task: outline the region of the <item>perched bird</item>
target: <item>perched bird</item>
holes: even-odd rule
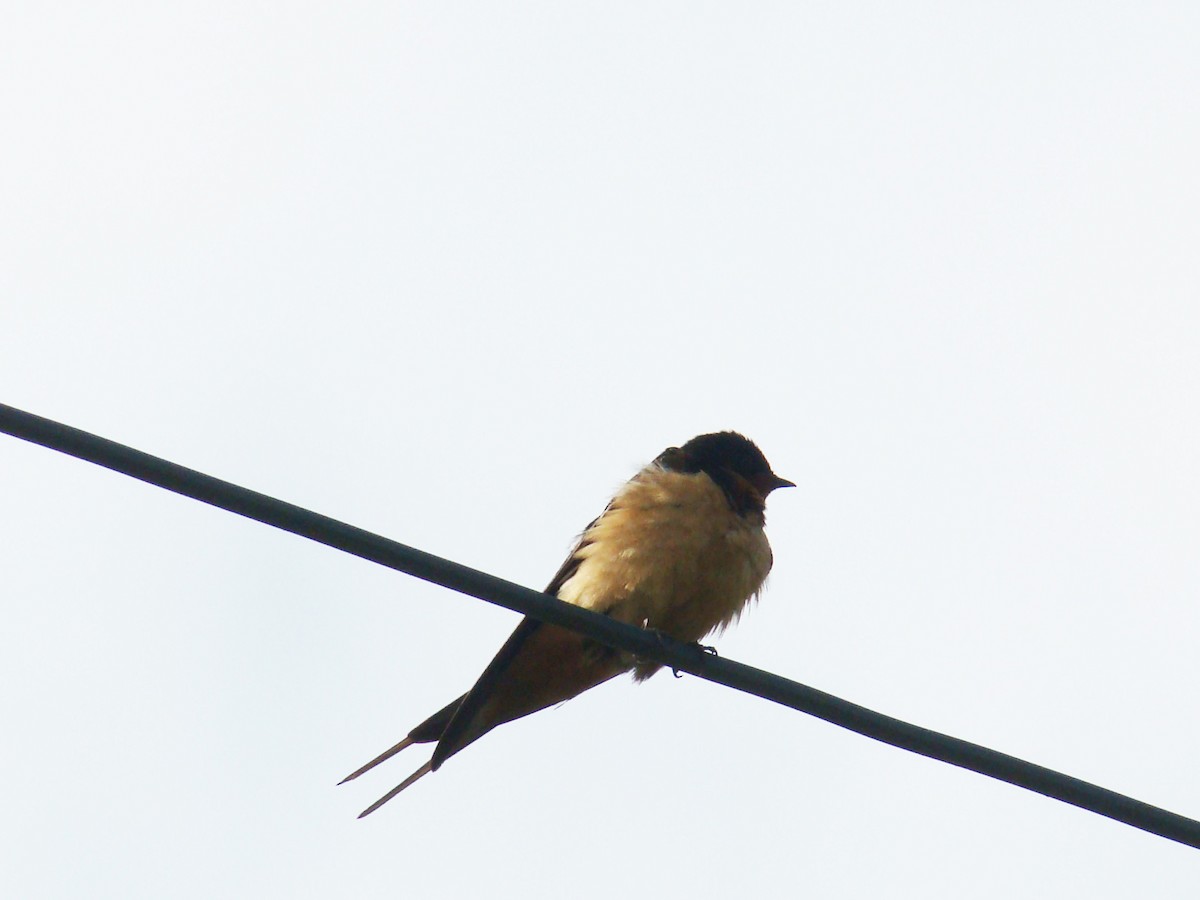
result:
[[[765,501],[772,490],[795,484],[774,474],[758,446],[738,433],[722,432],[697,436],[680,447],[670,447],[623,486],[600,516],[587,527],[545,591],[560,599],[636,626],[653,629],[684,642],[697,642],[709,632],[729,625],[759,592],[772,565],[772,553],[763,530]],[[569,699],[632,668],[637,682],[650,677],[661,666],[606,646],[573,631],[525,617],[471,689],[415,727],[404,739],[348,776],[342,783],[356,778],[412,744],[437,742],[431,760],[360,814],[366,816],[495,727]]]

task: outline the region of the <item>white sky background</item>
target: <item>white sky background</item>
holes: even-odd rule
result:
[[[427,4],[14,4],[1,21],[0,399],[538,588],[617,485],[665,447],[717,428],[743,429],[799,488],[772,497],[768,519],[777,565],[761,604],[717,642],[721,652],[891,714],[1041,763],[1194,817],[1200,816],[1200,478],[1200,263],[1200,14],[1194,4]],[[395,897],[1195,897],[1200,852],[692,678],[617,683],[493,733],[365,822],[354,815],[426,759],[422,747],[347,787],[335,782],[469,686],[516,622],[516,616],[34,446],[0,438],[4,580],[0,659],[2,893],[23,898]]]

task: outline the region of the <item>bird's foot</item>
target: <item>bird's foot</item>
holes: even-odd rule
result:
[[[703,645],[696,642],[694,642],[688,646],[698,649],[702,654],[717,657],[719,654],[715,647],[708,645]],[[672,671],[675,677],[678,678],[683,677],[679,670],[673,668]]]
[[[719,655],[715,647],[708,645],[703,645],[698,642],[693,642],[685,646],[696,649],[702,655],[717,657]],[[681,678],[683,673],[678,669],[672,668],[673,675],[677,678]]]
[[[669,634],[659,629],[651,627],[648,619],[643,619],[642,629],[652,634],[664,649],[676,641]],[[686,646],[694,647],[704,655],[719,656],[718,652],[715,647],[708,645],[703,645],[698,642],[692,642]],[[683,674],[680,669],[672,667],[671,671],[675,678],[682,678]]]
[[[667,633],[659,629],[651,627],[649,623],[649,619],[643,619],[642,628],[653,636],[661,647],[666,649],[674,639]],[[672,667],[671,671],[676,678],[682,678],[682,673],[677,669]]]

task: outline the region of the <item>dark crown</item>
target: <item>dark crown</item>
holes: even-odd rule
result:
[[[671,471],[693,474],[703,472],[724,491],[732,507],[740,513],[753,509],[761,511],[765,497],[772,489],[791,483],[774,475],[765,457],[754,443],[742,435],[735,432],[728,431],[701,435],[690,440],[681,447],[670,447],[655,460],[662,467]]]

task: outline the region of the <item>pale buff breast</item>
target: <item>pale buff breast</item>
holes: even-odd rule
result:
[[[682,641],[697,641],[715,628],[727,626],[759,591],[772,565],[772,554],[762,527],[762,514],[739,515],[732,510],[722,490],[705,474],[680,474],[649,466],[621,489],[604,515],[586,532],[576,555],[581,561],[578,569],[559,591],[560,598],[636,625],[656,628]]]

